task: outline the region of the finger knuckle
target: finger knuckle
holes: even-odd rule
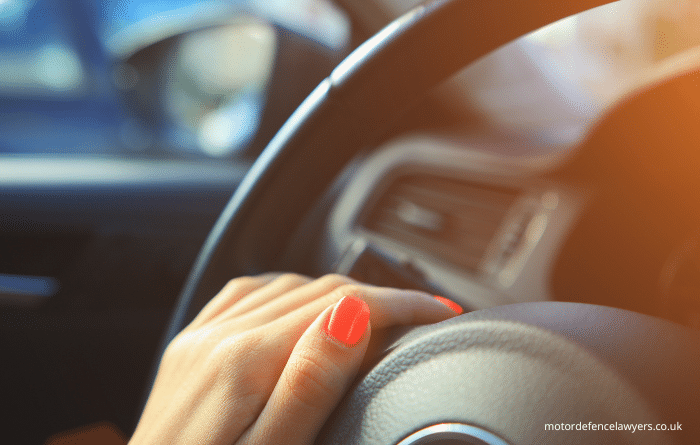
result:
[[[328,400],[335,395],[339,379],[340,370],[337,364],[318,351],[306,350],[297,355],[294,361],[290,363],[290,377],[286,380],[289,392],[298,402],[312,409],[321,410],[328,404]]]
[[[168,345],[165,351],[164,355],[169,356],[178,355],[182,352],[189,349],[192,345],[195,339],[193,332],[186,331],[182,331],[174,337],[172,341]]]
[[[296,287],[308,283],[310,280],[310,278],[304,275],[295,273],[285,273],[278,276],[275,281],[280,281],[284,283],[288,287]]]
[[[163,353],[161,361],[164,362],[169,362],[173,360],[177,360],[177,358],[181,355],[184,348],[182,344],[175,339],[169,343]]]
[[[255,331],[248,331],[243,333],[227,337],[218,342],[209,355],[209,361],[216,367],[239,364],[242,360],[256,356],[261,349],[264,338]]]
[[[183,360],[187,357],[191,356],[193,352],[203,347],[204,344],[211,339],[211,332],[206,332],[198,329],[190,330],[185,329],[176,335],[166,348],[163,354],[163,361],[174,363]]]
[[[237,291],[241,289],[246,289],[250,287],[258,286],[263,284],[267,281],[262,277],[243,276],[245,277],[240,277],[229,280],[223,289],[228,293],[232,293]]]
[[[259,404],[266,393],[263,389],[267,373],[262,371],[259,361],[264,355],[263,337],[254,333],[243,333],[223,339],[216,345],[207,357],[204,369],[204,374],[207,381],[213,382],[219,390],[229,394],[231,398],[238,400],[250,406]]]
[[[318,280],[323,283],[327,286],[332,288],[336,288],[341,286],[356,283],[352,279],[346,276],[338,274],[327,274],[322,277]]]
[[[363,294],[361,287],[356,284],[345,284],[335,289],[333,293],[334,293],[337,299],[347,296],[352,296],[361,297]]]

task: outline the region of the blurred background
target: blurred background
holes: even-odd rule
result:
[[[359,42],[352,42],[353,35],[368,35],[419,2],[415,0],[383,0],[340,3],[343,8],[327,0],[144,0],[0,0],[0,153],[101,154],[120,157],[254,159],[303,98]],[[454,83],[464,94],[465,102],[502,130],[525,134],[534,131],[551,142],[566,144],[580,137],[587,123],[633,84],[641,75],[663,61],[700,43],[700,3],[696,0],[625,0],[565,19],[502,48],[463,72]],[[346,10],[368,29],[353,32]]]
[[[288,116],[348,52],[353,41],[348,16],[334,4],[321,0],[0,0],[0,355],[4,364],[0,368],[0,443],[39,444],[54,433],[108,419],[129,435],[134,427],[160,341],[182,286],[206,237],[250,165]]]
[[[349,21],[342,11],[324,0],[265,1],[159,0],[134,1],[118,0],[0,0],[0,153],[94,153],[123,156],[237,158],[246,154],[255,155],[289,114],[346,53],[350,34]],[[285,89],[269,107],[265,107],[272,83]]]
[[[482,115],[492,130],[519,138],[534,138],[545,145],[568,147],[575,145],[607,107],[661,71],[670,72],[685,64],[700,63],[697,47],[700,43],[700,0],[620,0],[570,17],[544,27],[504,46],[464,69],[451,83],[461,91],[469,106]],[[393,19],[421,2],[417,0],[377,0]],[[496,144],[490,147],[500,152]]]

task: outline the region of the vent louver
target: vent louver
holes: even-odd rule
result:
[[[364,223],[366,228],[376,233],[399,242],[425,251],[440,259],[446,260],[468,270],[477,271],[489,246],[509,209],[519,195],[517,190],[467,182],[435,176],[413,175],[400,178],[391,185],[373,207]]]

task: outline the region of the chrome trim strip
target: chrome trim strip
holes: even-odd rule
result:
[[[10,304],[31,305],[45,301],[56,294],[59,288],[59,284],[56,279],[49,277],[20,275],[0,274],[0,304]]]
[[[398,445],[417,445],[430,443],[435,440],[444,439],[449,439],[464,440],[466,445],[482,445],[472,442],[474,441],[466,442],[470,439],[477,439],[486,445],[509,445],[506,441],[487,431],[474,426],[456,423],[444,423],[427,427],[412,434],[401,441]]]

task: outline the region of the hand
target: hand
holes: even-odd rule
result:
[[[455,316],[459,306],[417,291],[407,291],[365,285],[339,275],[329,275],[316,280],[292,274],[237,278],[231,281],[170,344],[164,353],[153,389],[130,444],[312,444],[321,428],[352,382],[367,348],[371,330],[394,325],[420,324],[437,322]]]

